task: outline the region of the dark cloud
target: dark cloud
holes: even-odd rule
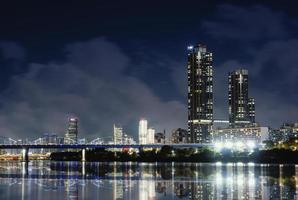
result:
[[[219,41],[224,39],[225,43],[239,43],[238,48],[229,48],[230,59],[226,59],[214,66],[215,82],[215,114],[216,118],[228,118],[227,105],[228,72],[240,68],[245,68],[249,70],[249,95],[256,98],[256,111],[257,121],[263,125],[267,125],[277,127],[283,122],[292,121],[297,121],[298,117],[297,94],[298,73],[297,69],[298,42],[297,38],[289,38],[290,32],[286,25],[286,17],[283,13],[276,12],[264,7],[256,6],[247,8],[225,5],[219,7],[215,15],[219,17],[202,23],[205,31]],[[257,45],[247,44],[247,41],[260,41]],[[239,56],[239,50],[244,55]]]
[[[0,41],[0,55],[5,59],[12,59],[23,60],[25,57],[25,51],[23,47],[14,42],[8,41]]]
[[[265,74],[269,71],[273,69],[273,74],[270,74],[270,80],[271,84],[282,83],[286,86],[294,89],[296,88],[296,84],[298,80],[298,70],[297,66],[298,60],[298,39],[294,38],[295,39],[287,39],[267,42],[260,50],[259,48],[256,52],[255,61],[254,65],[256,70],[253,71],[255,76]],[[264,76],[263,80],[269,81],[269,76]]]
[[[175,88],[177,89],[177,93],[184,98],[185,98],[185,103],[187,99],[187,77],[186,62],[174,62],[172,66],[173,68],[171,73],[171,77],[174,83]]]
[[[67,59],[75,65],[80,66],[80,68],[88,73],[94,73],[104,75],[115,76],[123,73],[123,69],[127,67],[129,60],[129,58],[122,52],[118,46],[112,44],[103,38],[97,38],[99,39],[94,39],[90,41],[82,42],[78,42],[73,44],[67,45],[66,50],[67,54]]]
[[[66,128],[67,118],[72,115],[78,116],[80,120],[80,136],[85,137],[111,136],[113,123],[122,124],[129,134],[136,136],[137,130],[137,123],[140,117],[148,118],[150,125],[159,130],[167,129],[169,131],[178,127],[185,127],[187,118],[186,97],[187,93],[186,78],[186,53],[180,57],[171,55],[175,50],[170,44],[168,49],[162,48],[151,49],[157,56],[152,56],[147,49],[140,51],[133,55],[125,52],[117,45],[103,38],[98,38],[79,42],[73,42],[64,48],[64,61],[52,59],[47,62],[31,62],[26,73],[19,73],[10,79],[9,86],[0,95],[0,131],[2,135],[8,135],[12,137],[38,137],[45,132],[54,132],[63,135]],[[189,23],[189,30],[200,24],[200,36],[206,36],[207,45],[214,52],[215,108],[215,119],[228,119],[227,106],[228,72],[238,68],[248,68],[250,76],[250,95],[256,98],[257,120],[263,125],[278,126],[285,121],[297,121],[298,117],[297,98],[297,72],[298,39],[288,25],[289,17],[284,13],[272,10],[268,7],[258,6],[243,7],[228,5],[220,5],[206,21],[194,20],[197,24]],[[14,42],[0,42],[1,59],[10,60],[23,60],[26,56],[24,49]],[[297,25],[297,19],[291,18],[291,26]],[[156,38],[152,37],[149,41],[161,42]],[[175,40],[180,38],[172,38],[167,35],[166,39]],[[170,51],[169,55],[164,55],[166,51]],[[201,41],[205,38],[195,38]],[[139,57],[143,55],[144,59]]]
[[[137,78],[126,75],[121,71],[130,65],[129,57],[123,53],[118,46],[102,38],[98,38],[93,40],[71,44],[66,47],[67,54],[65,62],[59,64],[54,61],[44,64],[31,63],[28,72],[24,74],[16,76],[12,79],[10,86],[1,96],[2,109],[0,111],[0,132],[5,135],[26,137],[30,135],[32,137],[37,137],[46,132],[55,132],[61,135],[64,134],[68,116],[74,115],[79,117],[80,121],[80,137],[87,137],[112,136],[112,123],[122,124],[127,130],[129,134],[136,136],[137,125],[140,117],[145,117],[149,119],[149,124],[159,130],[167,129],[169,131],[177,127],[184,127],[186,119],[186,109],[185,105],[177,101],[163,101],[143,82]],[[136,127],[126,126],[133,123]]]
[[[263,39],[269,39],[282,38],[288,34],[285,28],[284,19],[284,15],[281,13],[274,12],[268,8],[260,6],[245,7],[241,7],[230,5],[222,5],[218,7],[214,19],[206,21],[202,23],[202,28],[206,30],[209,35],[217,39],[232,39],[244,41],[251,41]]]

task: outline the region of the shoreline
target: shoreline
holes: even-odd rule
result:
[[[42,159],[38,160],[30,160],[29,163],[32,162],[38,162],[42,161],[49,162],[70,162],[89,163],[121,163],[144,164],[162,164],[164,163],[169,164],[173,163],[182,164],[203,164],[222,165],[227,165],[231,164],[236,165],[241,164],[246,165],[250,165],[254,166],[259,165],[298,165],[298,163],[288,163],[274,162],[270,163],[260,162],[251,162],[253,161],[245,162],[239,161],[235,162],[231,161],[222,161],[208,162],[200,161],[202,162],[198,162],[186,161],[188,162],[182,161],[89,161],[69,160],[57,160],[45,159]],[[11,162],[18,163],[26,163],[19,160],[0,160],[0,163],[13,163]]]
[[[206,149],[201,150],[197,152],[192,149],[177,150],[173,153],[172,149],[164,148],[157,152],[154,150],[141,152],[137,154],[136,153],[130,154],[126,152],[116,152],[118,153],[103,150],[99,151],[91,150],[86,152],[85,162],[138,162],[153,163],[157,162],[198,163],[214,163],[218,162],[227,163],[236,163],[240,162],[244,163],[275,164],[298,164],[298,151],[294,151],[283,149],[261,150],[257,150],[253,152],[246,152],[244,153],[224,151],[220,153]],[[57,161],[81,161],[81,152],[55,152],[50,155],[50,160]]]

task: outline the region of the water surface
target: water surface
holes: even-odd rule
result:
[[[0,162],[0,199],[18,200],[20,199],[37,200],[84,199],[140,199],[144,200],[163,199],[274,199],[298,199],[298,165],[267,165],[235,163],[222,164],[220,163],[206,164],[176,163],[156,163],[152,164],[140,163],[97,163],[63,162],[35,161],[28,164],[17,162]]]

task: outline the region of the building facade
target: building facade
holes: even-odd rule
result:
[[[139,122],[139,134],[138,132],[139,138],[139,144],[147,144],[147,137],[148,127],[148,123],[146,119],[141,119]]]
[[[175,144],[182,143],[187,143],[188,141],[188,134],[187,130],[179,128],[177,129],[176,129],[172,131],[172,135],[171,139],[172,143],[177,143]]]
[[[282,134],[284,137],[284,141],[287,141],[291,139],[298,138],[298,123],[283,123],[281,127],[280,126],[279,130]]]
[[[134,138],[128,135],[129,134],[124,133],[123,138],[123,144],[126,144],[124,145],[129,144],[127,145],[132,144],[136,144],[137,142],[133,139]]]
[[[164,140],[166,139],[165,136],[165,131],[163,132],[159,132],[155,134],[155,143],[158,144],[165,144],[166,141]]]
[[[58,138],[57,134],[53,133],[44,133],[42,138],[42,142],[41,143],[45,145],[54,144],[58,144]]]
[[[270,128],[269,131],[269,140],[273,142],[274,143],[284,142],[287,141],[287,135],[286,135],[278,129],[276,129]]]
[[[244,69],[240,69],[229,73],[229,87],[228,92],[229,92],[228,96],[229,104],[229,120],[230,126],[234,127],[235,126],[249,123],[248,104],[248,71]]]
[[[188,60],[187,64],[188,76],[188,142],[193,143],[210,143],[210,134],[212,130],[213,112],[213,56],[211,52],[208,52],[206,46],[199,44],[195,47],[191,46],[188,47]]]
[[[115,146],[117,144],[123,144],[123,130],[121,126],[116,126],[114,123],[113,128],[113,138]]]
[[[246,143],[250,141],[254,142],[256,144],[260,144],[264,141],[269,139],[269,128],[267,127],[263,127],[256,126],[252,127],[245,127],[237,128],[239,127],[221,128],[213,130],[213,138],[214,142],[219,142],[235,144],[239,142]]]
[[[147,131],[147,136],[146,141],[147,139],[146,143],[149,144],[154,144],[155,142],[155,129],[153,128],[149,128]]]
[[[229,73],[229,79],[228,77],[229,83],[228,93],[229,113],[229,123],[230,127],[243,127],[251,125],[255,123],[255,101],[253,98],[249,98],[248,87],[248,70],[243,69],[239,69]]]
[[[70,119],[69,117],[68,128],[65,135],[64,142],[67,144],[77,143],[78,137],[78,119],[74,117],[71,117]]]
[[[250,123],[254,124],[256,123],[255,118],[255,99],[251,97],[248,99],[248,109],[249,119]]]

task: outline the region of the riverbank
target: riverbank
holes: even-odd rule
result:
[[[86,150],[85,161],[96,162],[98,161],[103,162],[112,162],[116,161],[121,162],[126,162],[130,161],[135,162],[220,162],[244,162],[265,163],[298,164],[298,151],[294,151],[286,149],[257,150],[250,152],[234,152],[230,150],[224,150],[220,152],[213,151],[209,149],[173,149],[168,146],[164,146],[161,150],[157,151],[156,149],[141,151],[139,153],[133,152],[114,152],[103,149],[91,150]],[[56,161],[80,161],[82,153],[80,152],[55,152],[51,154],[50,159]]]

